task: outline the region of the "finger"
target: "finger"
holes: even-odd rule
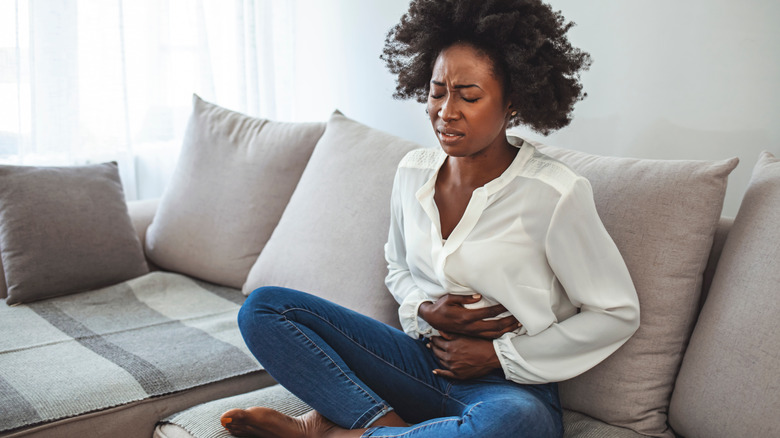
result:
[[[507,317],[496,320],[481,320],[473,323],[470,328],[475,331],[490,332],[502,332],[514,330],[518,328],[519,324],[514,317]]]
[[[443,355],[446,351],[446,350],[443,345],[440,345],[442,341],[432,339],[430,343],[428,345],[429,347],[433,352],[436,357],[441,359],[441,355]]]
[[[501,332],[501,334],[516,330],[523,327],[524,326],[520,323],[512,322],[511,324],[506,326]]]
[[[507,309],[502,305],[498,304],[493,306],[485,307],[482,309],[485,311],[486,317],[495,317],[507,311]],[[513,317],[510,315],[506,317]]]
[[[432,349],[432,351],[440,366],[446,367],[447,369],[448,365],[447,356],[446,351],[434,346]]]
[[[458,379],[458,377],[453,372],[449,370],[439,369],[434,369],[432,373],[438,376],[453,379]]]
[[[463,309],[461,317],[463,321],[469,322],[473,323],[479,321],[490,318],[494,318],[507,310],[500,305],[495,305],[497,306],[484,307],[472,309]],[[513,318],[512,314],[505,317],[506,318]]]
[[[477,302],[481,300],[482,296],[479,294],[465,295],[447,294],[442,298],[449,304],[472,304]]]
[[[441,348],[443,343],[446,343],[446,340],[440,336],[434,336],[429,339],[429,345]]]
[[[441,338],[442,338],[447,341],[449,341],[454,340],[457,336],[455,334],[443,331],[440,330],[439,333]]]
[[[504,332],[509,331],[516,330],[522,326],[514,316],[510,316],[496,320],[497,326],[501,328],[499,330]]]
[[[513,329],[509,328],[506,329],[502,331],[492,332],[486,332],[480,336],[481,338],[491,340],[496,339],[501,337],[505,334],[513,331]]]

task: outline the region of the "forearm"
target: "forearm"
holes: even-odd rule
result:
[[[534,336],[508,334],[493,341],[494,346],[508,379],[525,384],[535,384],[566,380],[585,372],[605,359],[625,343],[636,330],[638,323],[634,309],[628,307],[609,310],[605,313],[586,310],[560,323],[553,324],[550,328]]]

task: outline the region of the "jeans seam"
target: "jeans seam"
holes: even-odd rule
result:
[[[394,410],[391,406],[383,405],[383,409],[379,412],[373,415],[371,419],[370,419],[361,426],[361,428],[370,428],[372,424],[381,418]]]
[[[387,438],[393,438],[402,437],[407,434],[417,431],[419,429],[448,422],[457,421],[461,421],[461,419],[469,415],[472,410],[484,402],[478,402],[469,408],[460,418],[456,419],[445,419],[438,421],[433,422],[422,425],[413,426],[408,430],[400,434],[390,435],[366,435],[368,432],[373,432],[379,428],[372,428],[364,432],[364,434],[360,437]]]
[[[296,324],[285,316],[286,311],[280,314],[285,317],[285,320],[303,336],[325,356],[329,359],[334,366],[340,371],[342,375],[361,391],[369,398],[373,401],[374,405],[372,408],[360,415],[350,428],[356,427],[356,423],[364,417],[368,413],[377,408],[380,408],[382,412],[387,408],[386,404],[378,401],[360,385],[349,377],[339,365],[315,342],[296,326]],[[374,414],[370,416],[372,418],[377,414]],[[295,309],[287,309],[291,311]]]
[[[364,351],[410,378],[425,386],[426,386],[442,395],[449,398],[448,394],[429,384],[408,373],[404,370],[387,361],[362,345],[349,336],[343,331],[328,320],[316,313],[304,308],[296,307],[294,308],[290,308],[280,312],[283,316],[290,311],[302,311],[314,316],[326,323]],[[465,406],[467,405],[454,398],[452,399]],[[453,385],[450,381],[448,388],[449,388]]]

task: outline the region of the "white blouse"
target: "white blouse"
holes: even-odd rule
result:
[[[544,383],[568,379],[587,371],[618,349],[639,327],[639,303],[634,286],[622,257],[598,216],[589,182],[558,161],[540,153],[531,145],[519,138],[510,136],[508,141],[520,149],[512,163],[501,176],[474,191],[463,216],[446,241],[442,239],[438,210],[434,202],[435,180],[447,155],[439,149],[421,149],[408,153],[398,166],[393,188],[390,231],[385,253],[389,269],[386,285],[400,305],[399,316],[404,331],[414,338],[438,334],[417,313],[422,302],[432,302],[446,294],[482,294],[482,299],[475,307],[501,304],[522,323],[522,328],[494,340],[494,347],[507,378],[518,383]]]

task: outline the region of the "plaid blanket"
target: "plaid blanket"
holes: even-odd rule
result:
[[[237,290],[217,286],[172,273],[153,272],[144,276],[107,288],[11,307],[0,303],[0,432],[86,413],[190,388],[259,370],[260,366],[246,348],[237,327],[236,314],[245,297]]]

